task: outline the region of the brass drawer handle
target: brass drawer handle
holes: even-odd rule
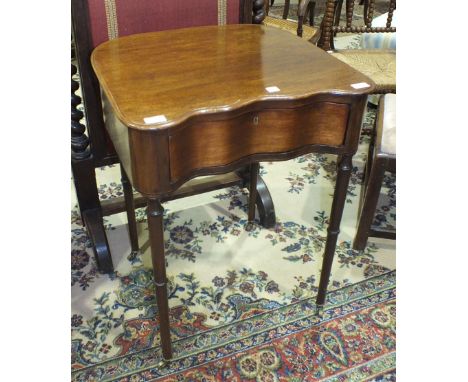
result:
[[[253,124],[256,126],[258,125],[259,119],[258,115],[254,116],[253,120]]]

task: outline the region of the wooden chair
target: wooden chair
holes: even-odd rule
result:
[[[310,1],[307,7],[307,10],[305,14],[309,14],[309,25],[314,26],[315,13],[317,1]],[[335,0],[335,5],[336,9],[335,16],[335,25],[339,25],[340,18],[343,0]],[[282,18],[287,19],[289,14],[290,0],[285,0],[283,14]],[[275,0],[271,0],[270,5],[267,1],[265,4],[267,17],[268,15],[270,6],[273,6]],[[320,3],[327,1],[325,0],[321,0]],[[366,0],[361,0],[360,6],[363,1],[368,1]],[[300,2],[302,0],[299,0],[299,4]]]
[[[310,26],[313,26],[314,20],[314,11],[316,3],[315,1],[311,1],[308,8],[309,12],[309,20]],[[288,18],[290,6],[290,0],[285,0],[284,5],[283,14],[282,18],[286,20]],[[271,6],[272,4],[273,6],[274,0],[272,0]],[[299,0],[300,3],[301,0]]]
[[[388,0],[388,15],[385,27],[372,27],[372,23],[375,5],[375,0],[364,0],[364,24],[360,26],[352,25],[355,0],[346,0],[346,26],[340,26],[334,23],[338,10],[335,6],[335,0],[327,0],[325,14],[320,27],[320,37],[317,44],[319,47],[329,52],[337,58],[363,73],[374,81],[377,86],[374,92],[378,94],[391,93],[396,93],[396,51],[379,49],[369,50],[360,49],[346,50],[335,50],[334,43],[334,37],[336,33],[389,33],[396,32],[396,28],[392,26],[392,22],[393,12],[396,7],[396,0]],[[307,6],[307,3],[311,0],[305,0],[303,6]]]
[[[315,2],[314,2],[307,7],[300,13],[298,7],[298,21],[287,19],[289,11],[290,0],[286,0],[284,6],[283,17],[282,19],[274,17],[268,16],[269,9],[268,0],[266,3],[266,16],[262,24],[281,29],[304,38],[315,44],[317,42],[319,35],[319,29],[312,26],[313,24],[313,11],[312,4],[315,6]],[[309,20],[312,20],[312,24],[310,26],[304,25],[306,12],[309,12]],[[299,0],[300,4],[304,0]],[[271,5],[273,5],[272,1]]]
[[[100,202],[95,174],[95,168],[118,163],[117,155],[104,127],[100,88],[90,62],[90,54],[96,46],[109,39],[130,34],[203,25],[234,23],[261,23],[265,15],[263,0],[199,0],[168,0],[128,2],[117,0],[72,0],[72,24],[77,64],[80,77],[80,83],[73,78],[78,69],[72,62],[71,71],[71,160],[73,176],[80,213],[92,244],[99,270],[107,273],[113,271],[113,265],[102,217],[127,210],[132,252],[138,251],[138,241],[134,211],[134,207],[142,207],[146,205],[145,199],[140,195],[134,196],[126,175],[122,168],[122,181],[124,196]],[[259,211],[260,223],[267,228],[275,225],[274,209],[268,189],[259,175],[258,165],[238,170],[228,175],[209,177],[203,180],[194,179],[179,189],[169,200],[236,185],[240,187],[247,187],[256,195],[255,201]],[[78,108],[82,99],[75,93],[80,86],[83,99],[84,115]],[[80,122],[84,116],[86,121],[86,126]],[[254,188],[251,179],[257,179]]]
[[[395,231],[373,229],[372,225],[381,188],[383,181],[385,171],[396,172],[396,124],[395,120],[396,108],[396,94],[387,94],[380,99],[376,130],[370,143],[363,188],[361,192],[362,197],[357,232],[353,244],[354,250],[364,250],[369,236],[391,239],[395,239]]]

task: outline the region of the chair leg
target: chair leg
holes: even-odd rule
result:
[[[341,15],[342,10],[343,0],[336,0],[335,3],[335,19],[334,24],[335,26],[339,26]]]
[[[314,26],[314,18],[316,2],[315,1],[311,1],[309,4],[309,24],[310,26]]]
[[[126,211],[128,222],[129,235],[130,239],[131,247],[131,252],[130,256],[133,257],[137,255],[139,250],[138,238],[134,203],[133,190],[127,175],[121,163],[120,167],[121,171],[121,180],[124,194]]]
[[[249,193],[249,200],[248,219],[249,223],[253,223],[255,216],[256,207],[257,191],[257,184],[259,172],[260,167],[258,162],[250,164],[250,170]]]
[[[343,211],[346,199],[348,186],[352,168],[352,155],[343,155],[339,161],[338,170],[334,194],[326,243],[323,258],[322,269],[320,277],[319,288],[316,303],[318,312],[322,309],[324,304],[334,256]]]
[[[72,159],[72,164],[73,178],[76,191],[77,199],[83,222],[90,238],[98,269],[103,273],[112,273],[114,270],[111,254],[104,227],[95,174],[94,162],[92,157],[81,160]]]
[[[364,250],[366,245],[371,227],[374,217],[385,171],[385,163],[382,159],[374,158],[368,179],[365,186],[363,203],[360,209],[360,216],[359,216],[357,232],[354,239],[353,245],[353,249],[358,250]]]
[[[364,21],[366,25],[367,25],[369,21],[368,18],[368,9],[369,7],[368,0],[361,0],[360,4],[358,5],[363,5],[364,3],[364,12],[363,10],[364,16]],[[372,21],[371,19],[370,21]]]
[[[96,209],[86,210],[82,212],[82,215],[88,236],[91,242],[98,269],[100,272],[109,274],[114,272],[113,264],[108,242],[103,222],[103,218],[101,209],[97,208]]]
[[[368,149],[367,158],[367,159],[364,170],[364,176],[362,188],[363,191],[367,188],[367,184],[368,184],[372,167],[374,154],[376,134],[376,123],[377,121],[374,122],[373,130],[371,131],[371,135]],[[365,192],[361,192],[361,194],[358,211],[361,211],[362,205],[364,198],[364,193]]]
[[[161,343],[164,360],[167,361],[172,358],[172,350],[170,333],[169,312],[167,290],[166,264],[164,250],[163,208],[158,200],[148,199],[147,206],[147,213],[152,259],[153,269],[159,318],[159,324]]]
[[[283,19],[287,19],[289,12],[290,4],[290,0],[285,0],[284,8],[283,13]]]
[[[276,219],[274,205],[272,198],[267,186],[261,176],[257,173],[256,182],[256,207],[257,207],[260,224],[262,226],[265,228],[273,228],[276,224]],[[250,189],[251,177],[251,172],[250,165],[248,165],[238,170],[237,173],[244,181],[244,184]]]
[[[266,228],[273,228],[276,224],[276,218],[274,206],[272,198],[270,193],[264,181],[260,175],[257,178],[256,193],[257,191],[256,204],[258,209],[259,215],[260,225]]]

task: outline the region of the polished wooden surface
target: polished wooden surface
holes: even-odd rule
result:
[[[369,82],[368,78],[298,38],[291,38],[287,32],[258,25],[230,25],[222,27],[211,26],[185,29],[141,34],[115,39],[102,44],[95,49],[92,55],[93,68],[119,119],[127,126],[142,129],[159,129],[180,123],[192,116],[234,110],[256,102],[268,100],[282,100],[304,98],[319,93],[335,93],[358,94],[366,93],[368,89],[355,90],[350,85],[354,83]],[[145,117],[165,116],[166,122],[145,123]],[[266,87],[277,86],[280,91],[269,94]],[[288,66],[295,70],[284,70]]]
[[[229,25],[221,27],[202,27],[134,35],[109,41],[96,48],[92,56],[92,62],[102,87],[103,108],[107,129],[121,161],[135,188],[144,195],[159,198],[174,192],[185,182],[197,176],[224,173],[256,160],[285,160],[309,151],[311,146],[339,154],[347,150],[349,134],[357,134],[348,129],[351,106],[374,87],[368,78],[321,50],[283,31],[258,25]],[[356,89],[350,85],[367,82],[368,87]],[[144,120],[156,116],[166,121],[157,122]],[[267,90],[271,87],[276,87],[272,93]]]
[[[221,121],[205,121],[190,125],[183,129],[179,129],[170,135],[169,143],[170,163],[170,173],[171,179],[178,179],[187,175],[195,169],[229,164],[241,158],[258,153],[271,153],[284,152],[310,144],[325,144],[335,146],[343,145],[349,109],[349,105],[326,102],[322,102],[294,109],[277,109],[246,113],[238,117]],[[325,120],[322,115],[329,115]],[[243,132],[238,134],[241,128]]]

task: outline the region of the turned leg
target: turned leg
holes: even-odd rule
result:
[[[248,219],[249,223],[253,223],[255,218],[256,205],[257,193],[257,183],[259,171],[260,166],[258,162],[250,164],[250,170],[249,193],[249,202]]]
[[[358,226],[353,245],[353,249],[358,250],[364,250],[366,245],[371,227],[374,217],[383,181],[385,170],[385,162],[376,158],[370,169],[370,173],[366,181],[364,192],[364,197],[358,221]],[[367,160],[370,161],[371,157]]]
[[[149,199],[147,205],[147,213],[153,268],[156,291],[157,304],[159,317],[161,343],[164,361],[169,361],[172,357],[172,350],[170,334],[169,314],[167,290],[167,286],[166,267],[164,251],[163,208],[158,200]]]
[[[253,12],[252,19],[252,23],[255,24],[262,24],[262,23],[265,18],[266,13],[265,8],[265,4],[264,0],[253,0],[252,3],[252,14]]]
[[[135,214],[135,208],[134,203],[133,190],[127,175],[121,163],[120,167],[121,169],[121,181],[122,183],[125,201],[125,205],[128,222],[129,235],[130,239],[131,247],[131,252],[130,256],[133,257],[137,255],[139,250],[138,238],[136,221]]]
[[[343,155],[338,165],[338,170],[330,218],[326,243],[323,258],[322,269],[320,277],[319,287],[316,304],[319,311],[322,309],[325,302],[326,293],[338,237],[340,224],[346,199],[348,186],[352,168],[352,155]]]

